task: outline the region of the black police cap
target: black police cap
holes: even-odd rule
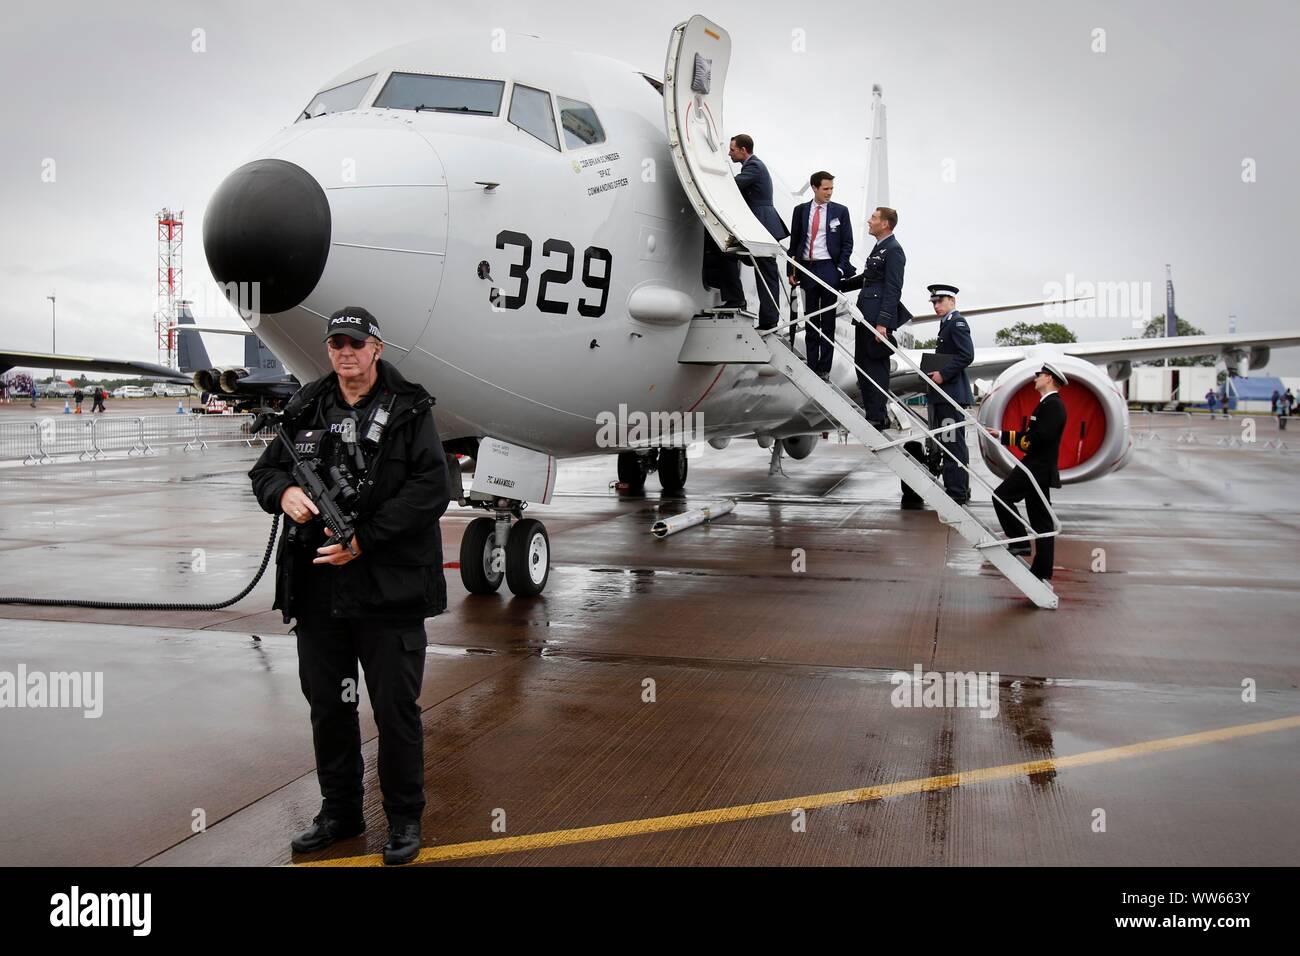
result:
[[[354,306],[349,306],[335,312],[328,321],[325,340],[336,334],[345,334],[357,341],[364,342],[368,336],[372,336],[381,342],[383,341],[379,325],[373,315],[363,308]]]

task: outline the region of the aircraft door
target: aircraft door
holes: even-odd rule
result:
[[[780,246],[750,210],[735,183],[728,151],[729,139],[724,126],[723,95],[731,47],[729,34],[721,27],[698,14],[675,28],[670,38],[665,72],[664,107],[670,151],[681,183],[709,234],[723,250],[742,246],[754,255],[776,255]]]

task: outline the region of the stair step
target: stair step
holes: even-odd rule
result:
[[[857,406],[837,387],[824,381],[807,367],[803,360],[777,336],[767,336],[764,343],[771,354],[771,366],[787,378],[810,399],[817,403],[834,422],[851,434],[906,483],[935,511],[940,521],[958,533],[1027,597],[1041,608],[1057,608],[1059,600],[1049,584],[1036,578],[1025,563],[1008,551],[1006,545],[965,506],[956,503],[930,473],[903,451],[895,437],[886,435],[868,423]]]

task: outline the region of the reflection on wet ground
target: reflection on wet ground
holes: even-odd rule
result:
[[[542,598],[468,597],[449,569],[450,611],[428,622],[425,692],[428,862],[490,864],[1293,864],[1300,846],[1294,766],[1300,727],[1266,723],[1300,715],[1300,656],[1294,635],[1295,456],[1283,451],[1216,447],[1210,435],[1198,444],[1144,443],[1125,472],[1056,493],[1066,531],[1057,553],[1058,612],[1036,611],[928,513],[898,510],[895,479],[853,447],[823,442],[809,460],[785,463],[786,478],[767,476],[767,452],[742,444],[692,460],[688,499],[660,502],[656,491],[625,501],[609,490],[612,458],[563,463],[555,502],[529,510],[548,525],[556,566]],[[216,613],[0,607],[0,670],[103,672],[104,716],[39,708],[6,710],[0,731],[9,784],[0,811],[0,862],[285,864],[288,838],[319,804],[292,637],[270,604],[270,578],[237,605]],[[0,591],[116,600],[215,601],[238,592],[260,559],[270,524],[246,491],[251,451],[230,450],[5,471],[0,477]],[[996,690],[996,716],[965,706],[896,706],[900,678],[916,670],[988,675]],[[369,861],[385,838],[374,764],[374,731],[363,693],[369,831],[320,855]],[[660,541],[648,533],[655,518],[725,496],[739,501],[732,515]],[[443,522],[448,563],[470,516],[455,508]],[[195,810],[202,810],[207,832],[193,833]]]

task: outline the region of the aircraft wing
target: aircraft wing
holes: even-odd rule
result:
[[[167,326],[169,330],[199,332],[204,332],[252,337],[256,337],[257,333],[249,329],[233,329],[221,327],[200,326],[192,324],[175,324]]]
[[[1082,296],[1071,299],[1045,300],[971,308],[962,308],[958,310],[963,317],[1000,313],[1027,309],[1050,305],[1062,305],[1080,301],[1091,296]],[[931,313],[913,313],[912,323],[933,322],[938,322],[941,316]]]
[[[1150,338],[1103,342],[1074,343],[1058,347],[1065,353],[1099,363],[1130,360],[1143,361],[1167,357],[1179,357],[1217,354],[1227,350],[1247,350],[1261,348],[1276,348],[1300,346],[1300,331],[1286,331],[1251,334],[1235,334]]]
[[[1266,333],[1209,335],[1127,339],[1112,341],[976,348],[974,360],[966,371],[971,378],[992,378],[1024,359],[1041,357],[1049,360],[1052,354],[1070,355],[1101,365],[1119,361],[1149,361],[1158,359],[1205,355],[1217,355],[1225,351],[1293,347],[1300,346],[1300,332],[1292,331]],[[909,370],[891,376],[891,389],[921,387],[916,375]],[[909,355],[919,364],[920,352],[910,351]]]
[[[144,361],[108,359],[84,356],[15,351],[0,351],[0,372],[17,367],[58,370],[101,372],[144,376],[161,381],[190,384],[192,378],[172,368]]]

